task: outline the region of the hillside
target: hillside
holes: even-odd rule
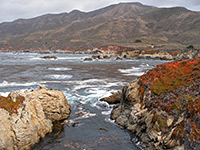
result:
[[[144,75],[125,86],[122,91],[121,103],[115,107],[112,113],[112,118],[120,125],[135,133],[145,146],[151,149],[177,149],[181,147],[185,149],[199,149],[200,128],[199,125],[200,121],[199,117],[200,109],[200,97],[199,93],[200,85],[200,58],[171,62],[159,65],[145,73]]]
[[[200,12],[194,12],[181,7],[169,8],[160,8],[143,5],[139,3],[121,3],[113,5],[91,12],[83,12],[76,10],[69,13],[55,14],[49,14],[30,19],[20,19],[13,22],[0,23],[0,47],[12,46],[15,49],[28,49],[32,48],[37,49],[37,48],[46,49],[83,49],[106,45],[119,45],[133,47],[145,47],[152,43],[164,48],[184,48],[192,44],[196,48],[200,48],[200,42],[196,39],[200,39]],[[142,41],[142,43],[134,43],[138,39]]]

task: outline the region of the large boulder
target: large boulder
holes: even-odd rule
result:
[[[52,131],[54,121],[61,120],[68,118],[70,113],[70,106],[67,101],[64,95],[61,91],[53,90],[49,90],[45,87],[41,87],[41,88],[35,91],[29,92],[31,91],[17,92],[11,92],[8,97],[4,97],[0,96],[1,101],[0,110],[0,149],[4,149],[9,150],[18,149],[22,150],[24,149],[28,149],[34,144],[38,142],[40,138],[42,138],[48,133]],[[2,102],[6,102],[6,104],[2,106]]]
[[[152,69],[139,78],[126,85],[122,91],[121,103],[115,106],[111,114],[111,118],[115,120],[117,124],[118,124],[135,133],[142,143],[146,148],[158,150],[163,149],[199,149],[199,140],[200,136],[199,132],[200,128],[199,125],[200,121],[199,117],[200,109],[200,97],[199,93],[200,77],[200,58],[186,60],[171,62],[160,65]]]

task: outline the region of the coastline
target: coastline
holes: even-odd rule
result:
[[[148,71],[142,76],[124,86],[121,96],[121,100],[119,104],[115,105],[110,117],[118,124],[128,130],[136,134],[139,139],[141,140],[143,145],[148,149],[154,149],[158,150],[163,149],[177,149],[181,150],[186,149],[198,149],[199,145],[199,132],[198,134],[199,129],[198,124],[200,120],[198,118],[200,98],[198,93],[200,72],[199,70],[200,58],[179,61],[166,63]],[[176,81],[180,83],[169,83]],[[180,80],[184,78],[188,81]],[[159,83],[158,89],[157,87],[158,81]],[[192,74],[197,74],[195,75],[191,77]],[[170,74],[165,76],[164,75],[170,73]],[[193,69],[194,65],[196,69]],[[175,76],[172,78],[169,76]],[[167,77],[167,81],[165,81]]]
[[[145,59],[164,60],[176,60],[189,59],[193,58],[200,57],[200,50],[196,49],[170,49],[150,48],[145,48],[141,49],[126,47],[113,45],[109,45],[111,46],[100,47],[84,50],[57,50],[28,50],[30,49],[24,50],[7,50],[1,49],[0,52],[22,53],[35,53],[47,55],[51,55],[59,53],[62,54],[90,54],[93,56],[90,58],[88,58],[88,60],[97,59],[108,59],[114,57],[119,60],[122,59]]]

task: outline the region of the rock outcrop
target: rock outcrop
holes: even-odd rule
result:
[[[126,85],[122,90],[121,103],[115,106],[110,117],[118,124],[135,133],[147,149],[197,149],[200,147],[199,143],[200,135],[200,129],[199,125],[200,121],[199,117],[200,111],[200,58],[199,58],[167,63],[158,66],[132,82]]]
[[[108,97],[101,98],[100,101],[104,101],[110,104],[115,104],[120,103],[122,92],[119,91],[117,92],[112,93],[112,95]]]
[[[61,91],[53,90],[49,90],[44,87],[40,87],[40,89],[30,92],[31,91],[17,92],[12,92],[6,97],[0,96],[0,149],[11,150],[19,150],[28,149],[34,144],[38,142],[40,138],[44,137],[48,133],[52,131],[54,121],[61,120],[68,118],[70,113],[70,106],[67,101],[64,95]]]
[[[94,59],[90,58],[85,58],[84,61],[92,61]]]
[[[57,59],[57,57],[55,56],[44,56],[40,58],[44,59]]]

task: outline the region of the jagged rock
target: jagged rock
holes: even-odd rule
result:
[[[122,60],[122,57],[118,56],[117,55],[116,60]]]
[[[92,61],[94,59],[90,58],[85,58],[84,61]]]
[[[44,59],[57,59],[57,57],[55,56],[44,56],[40,58]]]
[[[199,145],[198,143],[199,135],[197,132],[199,129],[198,125],[200,120],[198,116],[199,112],[199,105],[200,97],[199,93],[200,73],[200,58],[195,58],[195,59],[172,62],[157,66],[157,67],[145,73],[144,75],[128,84],[122,89],[121,103],[115,106],[111,114],[111,118],[115,120],[116,123],[126,128],[136,134],[147,149],[153,149],[157,150],[168,149],[183,149],[183,145],[189,145],[187,147],[194,149],[198,149]],[[183,143],[188,141],[188,144]]]
[[[119,91],[118,92],[112,93],[112,95],[108,97],[101,98],[100,101],[105,101],[109,103],[110,104],[115,104],[120,103],[122,93]]]
[[[39,141],[39,139],[43,137],[48,133],[52,131],[53,124],[52,123],[57,120],[60,120],[68,118],[70,111],[70,106],[67,101],[64,95],[61,91],[53,90],[49,90],[45,87],[41,87],[41,88],[35,91],[29,92],[31,91],[17,92],[12,92],[8,95],[15,101],[20,97],[24,97],[23,104],[18,106],[13,104],[13,107],[17,106],[17,112],[6,110],[6,107],[0,108],[0,149],[4,149],[9,150],[18,149],[22,150],[24,149],[28,149],[34,144]],[[17,102],[12,102],[14,104]]]

